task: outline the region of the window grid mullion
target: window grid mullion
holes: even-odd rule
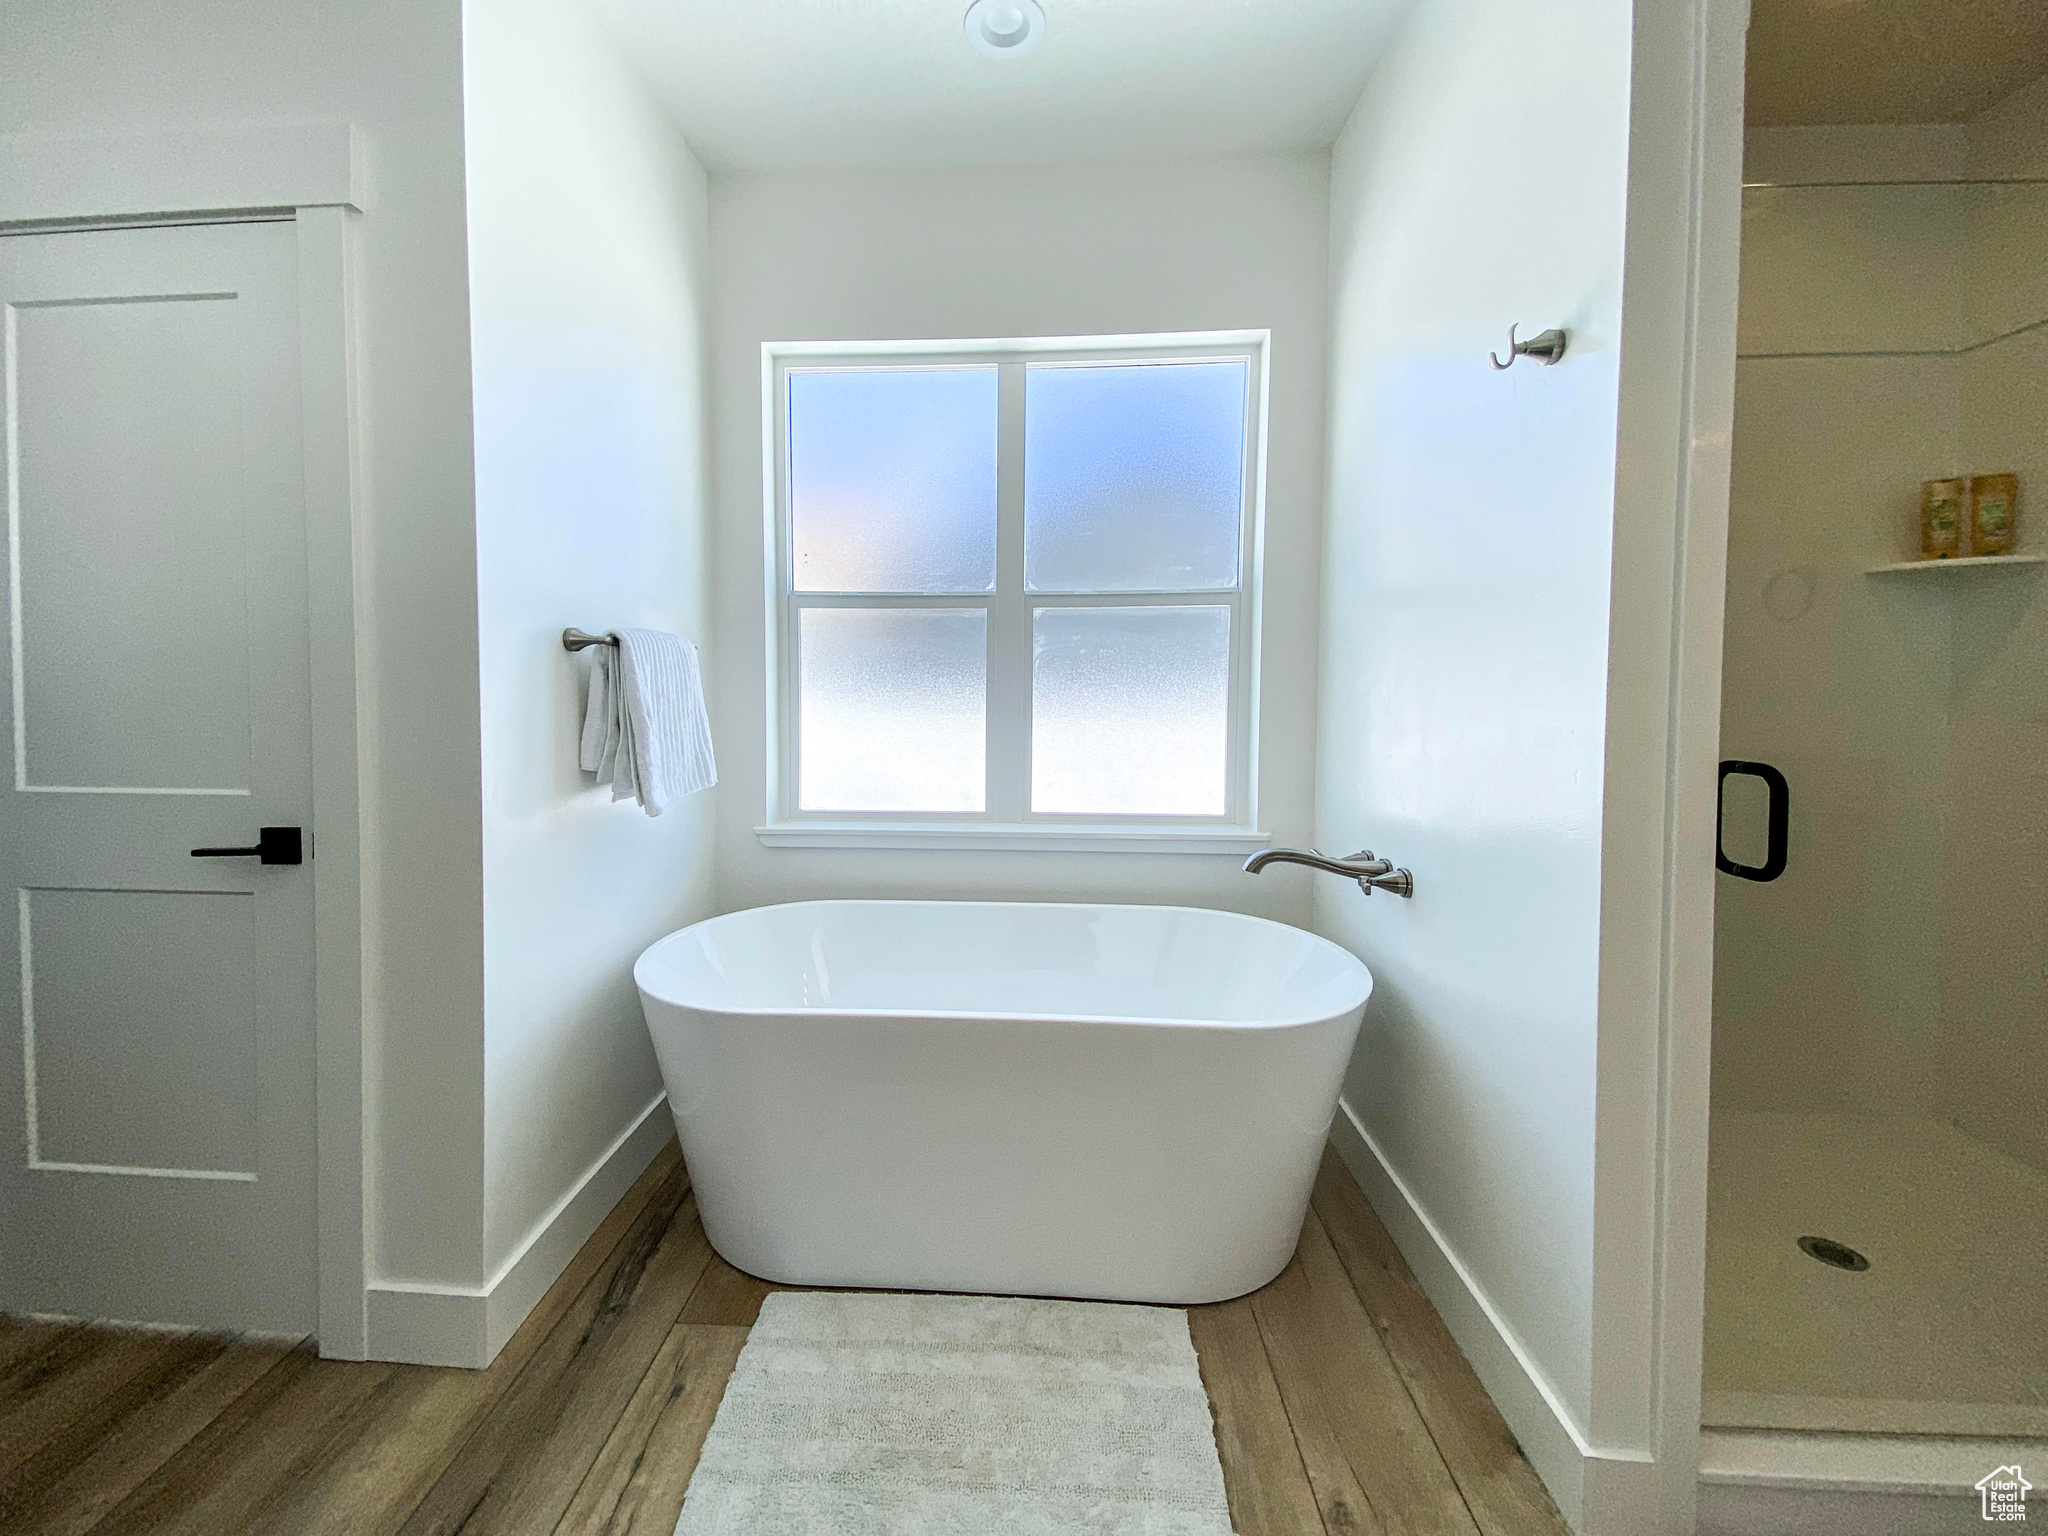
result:
[[[1007,360],[998,365],[998,508],[996,589],[990,601],[987,702],[987,806],[992,818],[1013,823],[1024,818],[1028,805],[1031,728],[1030,614],[1023,590],[1024,546],[1024,364]]]
[[[788,362],[778,359],[769,376],[772,382],[771,421],[765,425],[771,433],[772,517],[767,553],[774,561],[772,599],[771,684],[777,691],[773,707],[775,735],[770,747],[776,775],[770,810],[786,821],[800,811],[800,670],[797,652],[798,611],[792,599],[794,552],[789,461]]]
[[[1027,595],[1032,608],[1087,607],[1144,607],[1235,606],[1241,598],[1240,589],[1232,587],[1163,592],[1032,592]]]
[[[793,608],[857,608],[906,610],[987,607],[994,601],[992,592],[975,593],[842,593],[798,592],[790,594],[786,602]]]

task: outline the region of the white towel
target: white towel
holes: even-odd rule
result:
[[[617,706],[620,697],[616,680],[618,648],[614,643],[593,647],[579,759],[582,770],[595,774],[599,783],[613,785],[614,800],[637,796],[630,745],[622,752],[625,723]]]
[[[636,798],[649,816],[659,816],[673,799],[715,785],[717,777],[696,650],[675,636],[659,631],[633,628],[612,632],[618,644],[595,647],[579,756],[583,768],[611,785],[613,801]]]

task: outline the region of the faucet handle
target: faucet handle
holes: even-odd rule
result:
[[[1412,873],[1403,867],[1378,875],[1360,875],[1358,882],[1362,892],[1368,895],[1376,888],[1404,898],[1412,898],[1414,894],[1414,883]]]

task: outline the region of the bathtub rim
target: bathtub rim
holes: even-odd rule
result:
[[[743,1018],[783,1018],[822,1021],[838,1019],[956,1020],[966,1022],[1016,1022],[1254,1032],[1313,1027],[1349,1018],[1368,1004],[1377,981],[1364,961],[1340,944],[1296,925],[1230,909],[1173,904],[1121,902],[992,901],[974,899],[837,897],[762,904],[704,918],[654,940],[634,959],[633,980],[642,999],[707,1015]],[[854,905],[889,907],[944,907],[1106,909],[1219,915],[1288,931],[1332,951],[1355,966],[1363,984],[1359,996],[1340,1009],[1296,1016],[1239,1020],[1097,1014],[938,1009],[709,1005],[684,1001],[648,985],[641,970],[655,950],[701,928],[749,915],[798,908]]]

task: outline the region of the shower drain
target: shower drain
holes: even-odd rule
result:
[[[1869,1270],[1869,1260],[1860,1252],[1846,1245],[1824,1237],[1808,1235],[1797,1239],[1797,1246],[1811,1257],[1831,1266],[1845,1270],[1859,1272]]]

